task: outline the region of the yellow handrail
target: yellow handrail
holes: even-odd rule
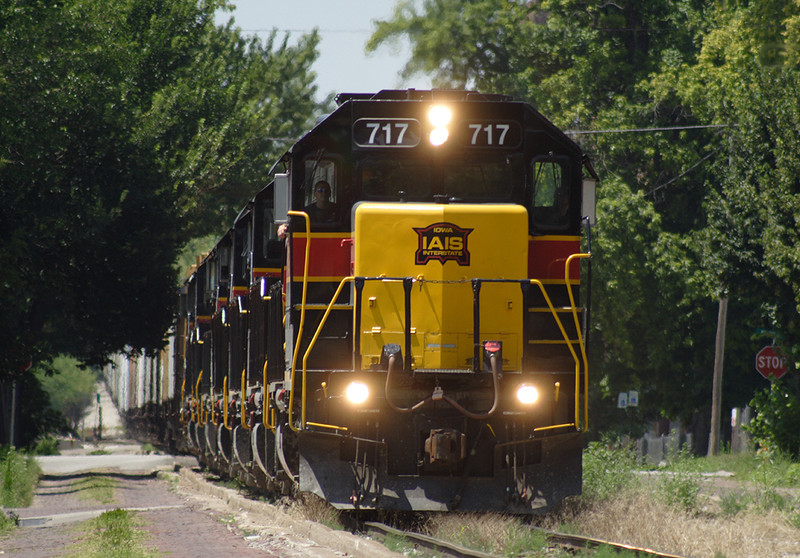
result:
[[[267,420],[267,411],[270,410],[269,401],[269,396],[267,380],[267,373],[268,359],[265,359],[262,375],[262,425],[273,431],[275,430],[274,424]]]
[[[223,383],[223,404],[224,408],[223,413],[223,421],[224,427],[228,430],[233,430],[228,424],[228,401],[229,397],[228,390],[228,377],[226,376]]]
[[[302,396],[301,429],[305,428],[306,423],[306,419],[307,377],[307,359],[317,340],[335,303],[339,296],[345,284],[354,280],[354,276],[349,276],[343,278],[340,282],[338,287],[330,302],[327,306],[326,310],[321,319],[318,327],[308,346],[303,358],[302,367]],[[289,419],[291,424],[291,404],[290,406]]]
[[[186,379],[184,376],[181,386],[181,406],[184,404],[185,400],[185,389]],[[179,409],[180,416],[179,419],[181,424],[185,424],[183,409]]]
[[[305,319],[305,310],[307,290],[309,260],[310,250],[310,218],[307,213],[299,211],[289,211],[287,215],[296,216],[300,216],[304,218],[306,223],[306,239],[304,265],[303,280],[303,287],[301,301],[301,311],[300,322],[296,338],[297,341],[293,348],[290,389],[290,398],[288,412],[289,425],[292,431],[298,432],[300,430],[294,426],[292,419],[295,389],[294,390],[296,367],[296,363],[298,352],[298,346],[302,338]],[[305,414],[305,405],[303,411]]]
[[[246,430],[250,430],[251,428],[246,419],[246,383],[245,385],[246,377],[246,370],[247,369],[243,368],[241,378],[241,384],[240,382],[241,390],[240,419],[241,426]]]
[[[214,388],[210,386],[209,391],[209,398],[211,402],[211,421],[214,426],[218,426],[218,423],[216,419],[215,406],[216,401],[215,400],[215,393]],[[224,379],[227,380],[227,375]]]
[[[531,279],[530,283],[538,286],[547,304],[572,355],[575,363],[576,400],[575,413],[575,422],[576,428],[579,424],[579,418],[580,408],[577,403],[579,396],[579,383],[580,363],[577,355],[571,343],[564,327],[541,281],[537,279]]]
[[[586,253],[577,253],[569,256],[566,261],[565,268],[565,279],[575,325],[584,366],[584,430],[588,430],[588,391],[589,387],[588,376],[588,359],[579,321],[573,293],[570,287],[570,265],[573,259],[581,259],[590,258],[592,254]],[[576,384],[576,396],[579,396],[579,386]]]
[[[195,390],[195,403],[197,410],[197,417],[196,417],[198,424],[202,425],[202,410],[200,406],[199,395],[199,386],[202,379],[203,374],[203,370],[201,369],[196,383]]]

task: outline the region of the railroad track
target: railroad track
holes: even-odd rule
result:
[[[470,549],[445,541],[421,534],[396,529],[381,523],[373,522],[364,522],[362,527],[364,531],[377,540],[383,541],[388,537],[397,537],[405,540],[417,547],[433,551],[441,555],[457,558],[500,558],[496,555]],[[654,550],[588,537],[546,531],[542,531],[549,542],[552,546],[570,550],[589,550],[601,547],[608,547],[619,553],[626,552],[640,558],[685,558],[678,555],[663,553]]]

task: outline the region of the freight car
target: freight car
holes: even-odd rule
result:
[[[201,259],[182,289],[172,366],[164,370],[172,399],[151,413],[133,412],[140,422],[157,414],[159,427],[150,429],[197,454],[205,464],[269,490],[313,492],[340,509],[429,510],[494,510],[515,513],[541,512],[581,489],[581,433],[586,429],[588,377],[585,341],[588,324],[589,242],[594,216],[595,172],[579,147],[531,106],[504,96],[465,91],[386,90],[376,94],[340,94],[337,108],[291,146],[270,171],[270,183],[252,198],[213,250]]]

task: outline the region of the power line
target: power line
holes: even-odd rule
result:
[[[374,31],[367,29],[321,29],[317,28],[311,29],[290,29],[268,28],[259,28],[255,29],[240,29],[244,33],[257,33],[274,32],[272,31],[283,33],[302,33],[307,34],[315,31],[319,33],[330,33],[353,34],[362,34],[371,33]]]
[[[692,126],[660,127],[648,128],[617,129],[601,130],[587,130],[563,131],[567,135],[585,135],[594,134],[617,133],[643,133],[665,131],[687,130],[696,129],[703,129],[724,128],[729,126],[727,125],[694,125]]]
[[[657,186],[645,194],[646,197],[665,187],[676,181],[690,172],[695,168],[708,159],[713,155],[719,151],[719,148],[712,151],[698,161],[686,170],[679,175],[674,177],[665,183]]]

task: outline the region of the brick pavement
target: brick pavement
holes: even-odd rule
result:
[[[86,519],[89,514],[98,515],[104,511],[117,508],[137,508],[136,515],[144,521],[144,529],[148,533],[144,544],[160,553],[173,557],[195,557],[219,555],[233,552],[236,556],[261,558],[281,555],[253,547],[232,525],[223,523],[218,515],[210,512],[199,502],[171,491],[167,483],[152,477],[116,477],[113,502],[103,503],[87,498],[86,475],[54,479],[46,479],[39,484],[32,507],[12,510],[21,518],[23,525],[33,523],[19,528],[11,536],[0,540],[0,550],[4,556],[16,556],[28,558],[60,557],[68,553],[69,547],[77,541],[80,534],[73,519]],[[31,518],[52,517],[37,527],[38,521]]]
[[[79,522],[98,515],[104,511],[120,508],[132,509],[143,522],[142,528],[147,532],[144,544],[160,555],[175,558],[216,556],[301,558],[389,558],[397,555],[376,542],[362,539],[341,531],[333,531],[319,524],[290,517],[273,506],[244,497],[231,490],[209,484],[188,466],[184,466],[179,475],[166,475],[169,481],[146,475],[132,475],[130,466],[141,452],[139,444],[125,438],[121,420],[103,386],[99,386],[105,436],[91,447],[72,442],[62,448],[62,454],[70,464],[66,469],[47,457],[39,462],[48,475],[39,484],[31,507],[13,510],[26,524],[0,540],[0,556],[35,558],[63,557],[80,537]],[[102,473],[117,479],[112,502],[102,503],[88,498],[87,477],[101,473],[92,469],[98,461],[102,461]],[[116,462],[91,458],[96,449],[116,456]],[[86,463],[75,465],[70,459],[87,455]],[[87,425],[96,410],[92,408],[87,411]],[[148,461],[146,467],[164,468]],[[176,457],[169,462],[179,463],[184,458]]]

